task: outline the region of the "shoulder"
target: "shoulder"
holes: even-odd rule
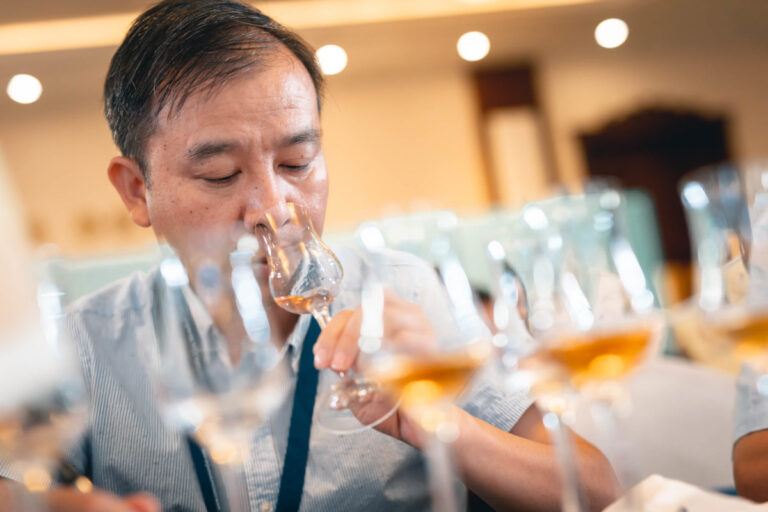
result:
[[[79,299],[68,308],[68,314],[74,316],[84,315],[113,316],[127,312],[137,312],[146,310],[152,305],[154,298],[154,285],[157,274],[157,268],[147,273],[138,271],[104,288]]]
[[[104,343],[111,339],[122,338],[139,327],[151,323],[152,308],[155,302],[155,285],[158,270],[155,269],[147,273],[138,271],[119,281],[74,302],[67,310],[66,315],[69,334],[77,339],[85,338]]]

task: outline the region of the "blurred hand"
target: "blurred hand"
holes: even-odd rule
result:
[[[60,487],[49,492],[42,498],[50,512],[163,512],[159,503],[153,496],[145,494],[136,494],[123,498],[118,497],[107,492],[96,490],[87,493],[83,493],[72,487]],[[24,512],[21,504],[15,504],[14,499],[22,492],[22,486],[14,482],[0,478],[0,512]]]
[[[422,354],[434,349],[437,344],[432,326],[421,308],[417,305],[403,300],[389,290],[384,291],[383,322],[383,342],[398,351]],[[321,333],[314,347],[315,365],[319,370],[329,368],[337,372],[345,372],[356,365],[359,352],[358,343],[362,321],[362,310],[359,306],[356,310],[345,310],[337,313]],[[380,431],[418,448],[422,447],[422,430],[399,409],[375,428]],[[376,393],[369,402],[355,405],[349,408],[361,422],[366,424],[391,410],[395,404],[392,397],[384,393]]]
[[[118,497],[109,493],[97,490],[87,493],[82,493],[72,488],[67,487],[51,491],[47,499],[49,510],[54,512],[163,512],[159,502],[153,497],[147,494],[136,494],[123,498]]]

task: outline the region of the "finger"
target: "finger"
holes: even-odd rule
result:
[[[328,367],[332,359],[335,347],[338,339],[352,315],[354,311],[348,310],[343,310],[336,314],[321,333],[316,342],[313,348],[314,358],[314,364],[317,369],[324,369]]]
[[[135,512],[162,512],[160,503],[151,495],[144,493],[140,493],[129,496],[124,500]]]
[[[402,347],[416,350],[427,350],[436,346],[436,341],[432,324],[426,316],[421,307],[393,296],[391,299],[385,301],[384,320],[384,337],[390,343],[399,345],[405,342],[406,346]]]
[[[339,338],[335,347],[331,367],[335,371],[346,371],[353,365],[359,352],[358,344],[362,320],[362,308],[357,308],[351,316]]]

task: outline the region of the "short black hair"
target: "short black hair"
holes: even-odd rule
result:
[[[297,35],[258,10],[240,2],[215,0],[164,0],[142,14],[134,21],[121,45],[113,56],[105,82],[104,91],[105,114],[114,140],[122,154],[137,161],[146,180],[150,178],[144,159],[145,144],[155,129],[157,117],[162,109],[168,106],[171,112],[181,107],[190,94],[205,89],[213,89],[232,77],[252,68],[262,62],[266,54],[276,51],[281,44],[293,53],[308,71],[316,91],[319,110],[322,102],[323,78],[312,48]]]

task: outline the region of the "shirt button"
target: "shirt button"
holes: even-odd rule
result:
[[[273,507],[271,503],[266,502],[262,502],[259,508],[260,512],[271,512],[273,511]]]

